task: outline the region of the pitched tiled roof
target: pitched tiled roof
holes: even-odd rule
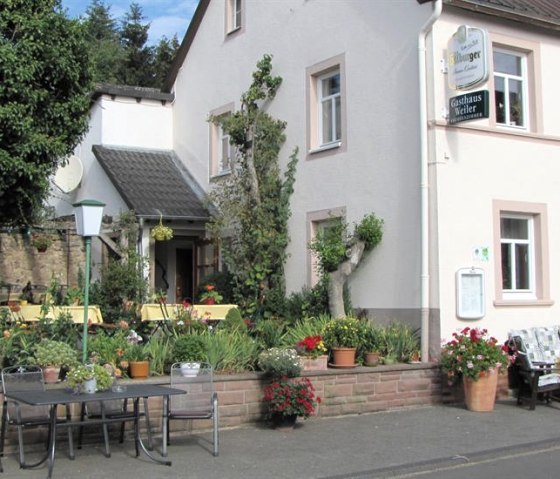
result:
[[[202,189],[178,159],[173,151],[165,150],[152,150],[135,148],[94,145],[93,150],[94,154],[129,208],[133,210],[137,216],[148,218],[159,218],[160,214],[165,218],[170,218],[192,220],[204,220],[208,218],[208,212],[202,204],[204,193]]]
[[[537,25],[541,27],[548,28],[555,30],[560,30],[560,0],[444,0],[444,4],[451,5],[470,10],[497,16],[524,23]]]

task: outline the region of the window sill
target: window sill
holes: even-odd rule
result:
[[[330,150],[334,149],[339,148],[343,145],[341,141],[336,141],[338,142],[334,142],[323,145],[317,148],[312,149],[308,151],[308,154],[313,155],[311,154],[319,153]]]
[[[224,171],[211,175],[211,180],[220,178],[225,177],[231,174],[231,170],[226,170],[228,171]]]
[[[493,305],[496,307],[515,307],[522,306],[520,307],[533,306],[550,306],[554,305],[554,301],[549,299],[519,300],[506,300],[503,299],[499,300],[494,300]]]

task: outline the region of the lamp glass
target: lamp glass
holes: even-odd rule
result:
[[[75,208],[75,217],[77,234],[83,236],[98,236],[100,231],[103,213],[103,208],[106,204],[93,200],[84,200],[73,205]]]

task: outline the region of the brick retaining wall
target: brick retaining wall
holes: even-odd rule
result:
[[[317,417],[324,417],[366,413],[409,407],[414,407],[462,401],[462,388],[458,387],[449,388],[443,379],[438,366],[431,364],[399,364],[388,366],[380,366],[373,368],[359,367],[348,370],[329,369],[325,371],[309,371],[304,373],[312,382],[321,401],[317,411]],[[215,375],[215,388],[219,396],[220,428],[232,427],[263,421],[264,409],[261,399],[263,387],[266,381],[261,373],[247,373],[235,375]],[[211,427],[210,421],[172,421],[171,432],[207,429]],[[149,404],[152,426],[155,432],[160,431],[161,398],[151,398]],[[500,375],[498,398],[507,397],[507,375]],[[12,450],[18,445],[14,427],[10,429],[7,447]],[[169,384],[169,377],[152,377],[144,381],[156,384]],[[92,427],[88,435],[90,439],[98,442],[102,440],[101,432]],[[40,438],[35,434],[27,437],[26,444]],[[123,380],[123,382],[137,382],[133,380]],[[58,436],[64,440],[64,433]],[[79,414],[76,407],[74,414]],[[132,431],[130,425],[126,429]]]

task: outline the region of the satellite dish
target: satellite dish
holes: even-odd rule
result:
[[[78,187],[83,175],[83,166],[80,158],[72,154],[67,160],[65,165],[58,168],[53,179],[53,183],[64,193],[70,193]]]

